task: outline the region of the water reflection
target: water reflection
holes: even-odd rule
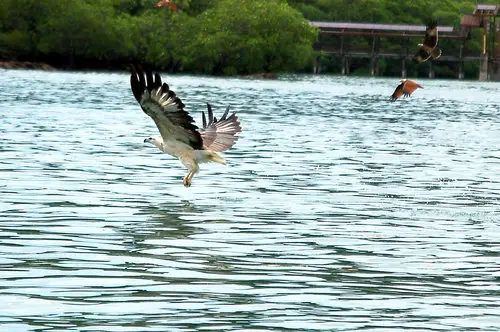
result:
[[[497,284],[499,174],[498,87],[495,83],[460,82],[424,80],[425,91],[394,103],[387,102],[395,80],[302,76],[266,81],[205,77],[167,76],[170,84],[198,120],[207,100],[220,110],[228,104],[241,115],[244,131],[234,150],[225,154],[230,166],[204,165],[189,189],[182,187],[183,168],[178,161],[143,144],[143,138],[156,133],[156,126],[140,110],[130,92],[126,74],[2,71],[7,81],[0,91],[0,132],[6,135],[0,142],[0,272],[0,328],[10,331],[41,330],[145,331],[296,330],[416,329],[429,330],[496,330],[500,319],[497,306],[500,290]]]

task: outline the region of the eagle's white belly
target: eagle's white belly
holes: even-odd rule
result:
[[[212,162],[216,162],[224,165],[226,164],[224,158],[219,155],[215,152],[211,150],[195,150],[189,145],[180,141],[171,140],[165,141],[158,137],[154,139],[154,143],[161,151],[169,154],[173,156],[178,158],[187,168],[195,172],[199,170],[198,163]]]
[[[190,146],[182,142],[178,141],[169,141],[167,142],[163,141],[163,143],[160,149],[162,151],[176,157],[180,159],[186,159],[184,158],[194,159],[194,149]]]

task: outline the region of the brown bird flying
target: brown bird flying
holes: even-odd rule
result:
[[[423,44],[418,44],[419,48],[413,58],[417,63],[426,62],[430,57],[434,60],[440,58],[442,51],[437,47],[438,41],[438,30],[437,23],[434,22],[427,26]]]
[[[394,92],[391,96],[391,101],[394,101],[401,97],[401,96],[408,97],[418,88],[423,88],[422,86],[418,84],[411,80],[405,79],[403,79]]]
[[[156,5],[156,7],[168,6],[170,8],[175,11],[176,9],[177,11],[177,6],[173,3],[167,0],[160,0]]]

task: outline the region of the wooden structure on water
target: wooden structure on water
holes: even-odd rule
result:
[[[401,59],[401,75],[404,79],[407,75],[407,66],[417,49],[417,44],[422,42],[427,27],[420,25],[350,23],[331,22],[311,22],[312,25],[320,29],[320,39],[314,48],[328,54],[335,55],[341,59],[341,75],[349,75],[352,58],[370,58],[370,74],[376,77],[379,73],[379,58]],[[430,79],[436,76],[433,64],[440,61],[458,62],[458,79],[464,79],[464,62],[471,61],[480,61],[480,67],[479,80],[500,79],[500,26],[497,25],[496,18],[500,13],[500,5],[484,5],[478,4],[471,15],[463,16],[459,29],[449,26],[439,26],[439,37],[440,41],[450,40],[459,44],[454,54],[447,53],[445,48],[442,55],[438,60],[425,62],[428,66]],[[483,28],[482,54],[465,54],[466,44],[471,37],[471,31],[475,28]],[[381,50],[381,38],[399,39],[401,47],[396,50]],[[371,39],[370,46],[361,49],[348,40],[353,37],[367,37]],[[315,67],[315,73],[320,73],[319,62],[318,60]],[[494,46],[499,42],[498,49]]]
[[[465,15],[461,21],[461,26],[466,26],[470,28],[483,28],[482,41],[482,48],[479,80],[487,80],[489,79],[500,80],[500,23],[497,27],[496,17],[500,15],[500,5],[488,5],[478,4],[472,14],[473,15]],[[495,48],[495,42],[498,42],[498,49]]]

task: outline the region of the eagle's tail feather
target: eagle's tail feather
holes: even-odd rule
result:
[[[239,120],[235,112],[229,115],[229,106],[228,106],[220,119],[215,118],[210,104],[207,104],[208,112],[208,123],[204,112],[202,112],[202,118],[203,128],[200,132],[203,142],[204,149],[220,152],[226,151],[232,147],[239,138],[237,134],[241,132],[242,130]]]

